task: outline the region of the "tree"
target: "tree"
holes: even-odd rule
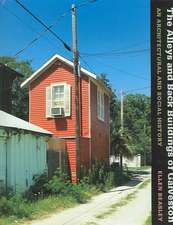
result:
[[[120,156],[120,167],[122,172],[123,170],[123,156],[127,158],[131,158],[132,157],[134,153],[133,154],[133,150],[130,143],[131,142],[131,138],[128,134],[128,133],[124,131],[123,133],[120,129],[119,131],[114,134],[113,136],[114,138],[112,140],[112,149],[113,151],[115,156]]]
[[[24,76],[20,78],[14,80],[12,90],[12,114],[18,117],[23,119],[28,120],[29,105],[28,88],[25,88],[21,89],[20,85],[26,78],[32,74],[31,61],[17,61],[16,58],[12,57],[4,56],[0,56],[0,62],[7,65],[12,69],[13,69],[19,72]]]
[[[143,94],[129,94],[124,97],[124,126],[127,130],[129,134],[132,138],[132,144],[134,147],[135,154],[141,154],[144,158],[144,163],[146,163],[146,157],[150,158],[151,154],[151,130],[150,119],[151,115],[150,110],[150,97],[147,96]]]
[[[132,157],[133,153],[132,148],[130,148],[129,142],[131,138],[130,137],[127,132],[124,131],[123,133],[121,132],[120,127],[120,102],[117,97],[115,93],[115,90],[113,90],[110,83],[105,74],[101,74],[99,78],[104,84],[106,87],[110,89],[110,133],[110,140],[111,154],[116,156],[120,156],[120,165],[121,171],[123,168],[123,159],[122,161],[123,156],[128,157],[126,158]]]
[[[150,97],[142,94],[131,94],[125,95],[124,100],[124,132],[120,135],[121,131],[120,130],[120,101],[115,94],[115,92],[112,88],[110,83],[105,74],[101,74],[99,79],[109,88],[111,92],[110,101],[110,126],[111,148],[111,154],[116,155],[120,154],[128,158],[135,154],[139,154],[143,155],[145,159],[149,156],[151,156],[151,139],[150,112]],[[121,161],[121,167],[122,165],[122,159]]]

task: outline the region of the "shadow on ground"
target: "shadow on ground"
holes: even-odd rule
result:
[[[130,181],[127,183],[122,185],[122,187],[120,186],[115,189],[117,190],[112,190],[108,191],[108,193],[111,192],[119,192],[131,189],[143,181],[143,179],[146,175],[150,175],[151,173],[151,171],[149,170],[144,171],[140,170],[142,171],[138,170],[140,171],[128,171],[129,175],[132,177]]]

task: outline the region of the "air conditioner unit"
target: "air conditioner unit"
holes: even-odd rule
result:
[[[54,116],[64,116],[64,109],[59,107],[55,108],[51,108],[51,115]]]

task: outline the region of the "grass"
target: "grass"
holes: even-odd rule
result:
[[[108,216],[112,214],[113,213],[114,213],[120,208],[126,205],[135,198],[138,191],[138,189],[143,189],[144,188],[150,183],[150,179],[148,179],[144,181],[137,187],[137,190],[136,190],[133,192],[129,194],[124,198],[122,199],[118,202],[110,206],[110,209],[106,211],[101,214],[96,215],[96,218],[101,219],[103,219]],[[148,225],[147,223],[146,225]]]
[[[64,174],[57,171],[54,176],[50,179],[48,179],[47,174],[42,174],[41,176],[37,176],[34,180],[34,184],[30,188],[23,197],[15,195],[14,196],[0,197],[0,225],[22,224],[26,221],[40,218],[45,216],[51,213],[58,212],[63,210],[74,206],[80,203],[85,203],[93,196],[100,193],[108,190],[115,186],[119,186],[120,175],[119,170],[107,170],[102,167],[96,166],[92,172],[89,177],[85,177],[76,185],[72,185]],[[125,174],[124,174],[122,180],[125,182],[131,178]]]
[[[143,166],[139,167],[128,167],[128,170],[131,171],[142,171],[147,170],[151,168],[151,166]]]
[[[23,204],[23,207],[27,207],[27,211],[30,212],[30,215],[26,217],[22,218],[18,218],[20,217],[14,215],[10,216],[4,216],[0,217],[0,225],[5,225],[22,224],[24,221],[31,220],[44,217],[51,213],[58,212],[59,212],[67,208],[69,208],[73,207],[79,203],[75,197],[73,196],[67,195],[69,196],[59,196],[55,197],[55,196],[50,197],[52,196],[33,202],[25,202],[27,203]],[[91,190],[87,193],[89,197],[99,193],[99,191],[95,188],[91,188]]]
[[[1,217],[0,220],[0,224],[3,225],[21,224],[23,222],[29,219],[30,220],[42,217],[53,212],[58,212],[63,210],[63,209],[72,207],[76,205],[77,205],[77,200],[72,197],[67,196],[69,197],[59,196],[61,197],[50,197],[40,200],[39,200],[36,202],[30,203],[26,203],[26,205],[29,211],[31,211],[31,213],[28,217],[23,219],[16,216],[15,215],[7,217]]]
[[[150,177],[149,179],[148,179],[141,183],[138,187],[138,189],[142,189],[146,187],[151,181]]]
[[[146,225],[152,225],[151,216],[151,214],[147,219],[145,223],[143,224]]]

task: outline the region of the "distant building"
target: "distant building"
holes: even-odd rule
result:
[[[142,164],[141,161],[141,156],[142,155],[138,154],[136,155],[135,155],[132,157],[131,158],[123,157],[123,166],[126,167],[130,167],[128,168],[133,167],[140,168]],[[118,156],[114,157],[116,156],[112,155],[110,157],[110,164],[116,163],[119,164],[120,162],[120,157]]]
[[[15,78],[23,76],[20,73],[13,70],[7,66],[1,63],[0,64],[0,110],[2,110],[6,112],[11,113],[11,101],[12,103],[11,95],[12,85]]]

